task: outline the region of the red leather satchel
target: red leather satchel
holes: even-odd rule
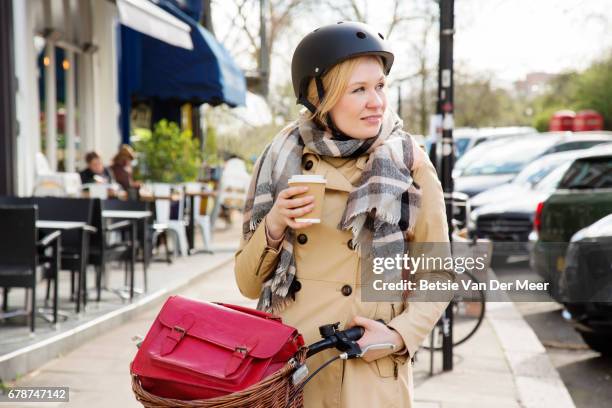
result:
[[[280,317],[241,306],[196,301],[178,296],[172,296],[165,303],[139,349],[131,366],[132,375],[137,375],[144,389],[160,397],[188,400],[213,398],[242,390],[260,381],[281,368],[305,342],[296,329],[282,323]]]

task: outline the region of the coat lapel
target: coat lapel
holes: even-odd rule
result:
[[[316,165],[313,167],[312,172],[303,172],[306,174],[317,174],[322,175],[327,179],[326,189],[331,189],[340,191],[351,192],[354,188],[348,178],[339,170],[324,160],[317,154],[307,147],[304,146],[303,155],[313,156],[314,160],[316,160]],[[359,168],[359,161],[363,162],[362,167],[367,157],[364,156],[362,161],[360,156],[357,165]]]

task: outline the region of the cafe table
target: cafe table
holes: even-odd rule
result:
[[[81,230],[81,246],[79,255],[81,260],[79,282],[76,301],[76,312],[80,314],[81,296],[83,292],[84,274],[86,272],[88,248],[88,243],[87,234],[95,232],[97,229],[84,222],[72,221],[48,220],[36,220],[36,229],[50,231],[65,231],[79,229]],[[57,302],[54,302],[52,323],[57,323],[58,314],[67,319],[67,315],[58,313],[57,306]],[[50,321],[47,310],[43,308],[38,311],[45,320]],[[58,295],[58,282],[59,276],[55,276],[56,281],[54,285],[54,295],[56,300]]]
[[[153,215],[151,211],[114,210],[102,210],[102,217],[106,219],[111,219],[128,220],[132,221],[132,236],[134,241],[136,241],[138,224],[140,224],[143,236],[143,261],[144,283],[144,292],[147,292],[147,276],[148,254],[147,224],[146,220]],[[134,285],[134,270],[132,270],[130,274],[130,278],[129,299],[132,300],[135,292],[143,293],[143,290],[135,290]],[[119,294],[120,297],[125,298],[124,293],[128,290],[122,289],[114,292]],[[134,252],[136,249],[135,245],[131,245]]]

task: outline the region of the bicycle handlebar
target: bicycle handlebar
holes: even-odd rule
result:
[[[369,345],[362,350],[357,342],[365,333],[365,329],[361,326],[357,326],[341,331],[337,330],[340,323],[323,325],[318,328],[323,339],[309,346],[307,351],[306,358],[318,353],[326,349],[334,347],[342,352],[326,362],[315,370],[312,374],[308,375],[308,370],[305,364],[300,365],[292,375],[292,381],[294,385],[299,384],[298,389],[302,388],[319,372],[334,361],[340,359],[345,360],[363,357],[368,350],[385,349],[395,350],[395,345],[389,343],[373,344]],[[376,319],[379,323],[386,324],[382,319]]]
[[[337,330],[340,322],[319,327],[319,329],[323,339],[309,346],[308,347],[307,358],[324,350],[332,347],[344,352],[351,358],[360,356],[362,352],[356,341],[360,339],[366,330],[361,326],[357,326],[341,331]],[[378,322],[385,324],[384,320],[378,319]]]
[[[326,349],[336,347],[342,347],[341,351],[346,351],[347,348],[343,341],[350,341],[354,342],[362,337],[365,331],[364,327],[356,326],[345,330],[336,332],[335,334],[317,342],[309,346],[308,347],[307,358]]]

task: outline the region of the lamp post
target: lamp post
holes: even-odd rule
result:
[[[15,119],[16,110],[15,101],[16,88],[14,66],[13,33],[13,9],[12,2],[0,2],[0,62],[0,108],[0,194],[16,194],[16,181],[17,123]]]
[[[398,84],[397,90],[398,89],[397,109],[397,113],[398,117],[402,118],[402,101],[401,97],[402,91],[402,85],[400,81]]]
[[[454,163],[453,130],[454,124],[453,113],[454,109],[453,102],[453,47],[454,25],[454,0],[439,0],[440,14],[440,28],[439,39],[440,43],[439,60],[438,91],[437,114],[442,116],[442,138],[436,150],[441,159],[439,163],[441,168],[437,168],[444,194],[449,234],[449,240],[452,240],[452,228],[453,206],[452,197],[453,189],[452,168]],[[451,301],[442,317],[442,328],[443,340],[442,344],[443,358],[443,371],[450,371],[453,367],[453,306]]]

